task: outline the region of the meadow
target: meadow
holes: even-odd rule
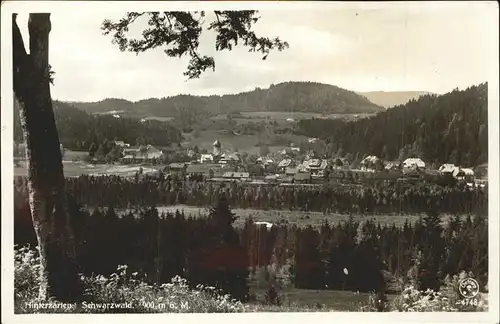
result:
[[[259,135],[236,135],[228,133],[219,132],[216,130],[208,129],[206,130],[201,130],[198,136],[194,136],[193,133],[182,133],[185,140],[181,143],[183,147],[192,147],[196,146],[199,148],[204,148],[211,151],[213,142],[217,139],[222,143],[222,149],[231,151],[246,152],[249,154],[255,154],[259,155],[261,147],[257,146],[259,139]],[[291,142],[298,143],[302,141],[307,141],[308,137],[304,136],[291,134],[286,134],[286,136]],[[282,150],[288,146],[285,145],[275,145],[277,146],[270,145],[268,149],[272,152]]]
[[[350,215],[333,213],[325,214],[318,212],[291,210],[293,211],[283,210],[269,210],[247,209],[236,208],[231,210],[238,218],[235,222],[235,226],[242,227],[247,219],[250,217],[255,221],[260,221],[274,223],[284,222],[290,225],[296,225],[300,227],[304,227],[311,226],[316,228],[320,226],[326,221],[330,224],[338,224],[349,221]],[[403,227],[406,221],[412,224],[416,223],[422,215],[393,215],[389,214],[379,215],[364,215],[354,214],[351,216],[353,221],[358,222],[364,220],[371,220],[382,225],[387,225],[392,226],[393,223],[396,227]],[[205,217],[209,214],[209,208],[183,205],[175,205],[171,206],[161,206],[157,207],[159,213],[175,212],[177,210],[184,213],[186,216]],[[441,220],[443,225],[447,223],[452,216],[446,214],[441,216]],[[467,215],[463,215],[464,220]]]
[[[237,115],[233,117],[235,120],[240,119],[248,119],[256,121],[259,120],[267,120],[286,121],[286,119],[291,118],[295,120],[308,119],[317,118],[338,119],[342,118],[346,119],[353,118],[361,118],[368,117],[374,114],[326,114],[310,112],[283,112],[261,111],[254,111],[252,112],[241,112],[241,116],[245,118],[238,118]],[[215,120],[225,119],[227,118],[227,114],[220,114],[211,118]]]
[[[155,169],[146,166],[134,165],[112,164],[92,164],[81,161],[69,161],[65,160],[63,163],[64,174],[66,178],[78,177],[82,175],[117,175],[127,177],[131,177],[142,168],[145,173],[154,171]],[[21,166],[14,166],[14,176],[27,176],[27,167],[25,163],[21,163]],[[156,168],[161,168],[161,166],[156,166]]]

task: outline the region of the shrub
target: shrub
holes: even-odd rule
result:
[[[37,251],[33,250],[28,246],[16,248],[14,257],[15,261],[14,296],[15,308],[25,312],[25,301],[36,301],[38,298],[40,283],[40,260]]]
[[[428,289],[424,291],[416,289],[412,284],[408,286],[394,299],[386,305],[384,311],[415,312],[455,312],[488,311],[488,298],[486,293],[479,293],[474,299],[470,299],[467,303],[458,291],[459,281],[468,276],[464,271],[461,274],[446,278],[443,285],[438,292]],[[361,311],[376,311],[379,304],[377,298],[371,296],[368,303],[360,308]]]
[[[246,311],[248,307],[238,301],[231,299],[229,295],[223,295],[214,288],[199,285],[194,289],[189,288],[188,281],[177,276],[169,283],[160,285],[149,285],[139,279],[140,275],[136,272],[132,273],[127,273],[127,266],[119,266],[117,272],[108,277],[97,275],[89,277],[80,276],[85,286],[83,303],[73,308],[73,312],[156,312],[191,312],[198,313],[221,312],[239,312]],[[26,247],[15,249],[15,313],[65,312],[65,309],[37,310],[26,307],[27,304],[39,302],[38,293],[40,285],[39,274],[40,269],[38,252]],[[100,307],[89,307],[89,305],[104,305],[108,303],[119,304],[126,303],[130,306],[125,309],[107,309]]]

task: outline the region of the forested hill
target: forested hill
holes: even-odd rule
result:
[[[412,99],[418,99],[420,96],[433,94],[429,92],[417,91],[373,91],[371,92],[361,92],[358,93],[366,97],[367,99],[376,104],[386,108],[390,108],[399,105],[405,104]]]
[[[175,117],[179,110],[190,109],[204,116],[233,112],[265,111],[286,112],[311,112],[329,114],[352,113],[374,113],[385,110],[381,107],[374,104],[364,97],[354,92],[331,85],[311,82],[286,82],[270,86],[267,90],[258,88],[252,91],[236,94],[204,96],[182,95],[159,99],[155,98],[133,102],[121,99],[106,99],[95,103],[74,102],[70,104],[89,113],[100,113],[110,111],[124,111],[125,115],[140,117],[156,116],[163,117]]]
[[[96,146],[106,141],[121,140],[133,145],[150,144],[161,146],[167,146],[181,141],[181,134],[179,130],[166,123],[158,121],[151,121],[141,122],[137,119],[125,118],[117,118],[108,115],[104,116],[94,116],[73,107],[69,104],[54,100],[53,105],[56,123],[60,140],[64,147],[74,150],[88,150],[93,142]],[[14,139],[19,142],[23,141],[23,137],[20,123],[18,107],[15,103],[14,108]]]
[[[394,107],[372,117],[352,122],[345,122],[337,120],[326,120],[316,119],[299,121],[296,132],[312,137],[327,138],[329,143],[328,152],[333,153],[340,151],[354,155],[373,154],[388,160],[403,159],[410,156],[419,156],[429,162],[452,163],[463,166],[473,166],[487,162],[488,151],[487,82],[478,86],[473,86],[461,91],[456,90],[440,96],[432,95],[423,96],[416,100],[411,100],[407,104]]]

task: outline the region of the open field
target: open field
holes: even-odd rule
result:
[[[318,118],[336,119],[339,118],[361,118],[368,117],[374,114],[326,114],[310,112],[279,112],[257,111],[253,112],[241,112],[241,114],[244,118],[241,119],[248,119],[256,121],[260,119],[261,120],[269,119],[272,120],[285,120],[289,118],[296,120]],[[227,114],[221,114],[213,117],[211,118],[215,120],[222,119],[226,119]],[[238,119],[235,115],[234,120]]]
[[[198,148],[204,148],[211,151],[213,142],[217,139],[221,142],[223,150],[246,152],[249,154],[259,154],[260,148],[256,145],[259,140],[259,135],[237,135],[222,133],[210,129],[208,130],[200,131],[199,137],[194,137],[193,134],[183,134],[185,141],[181,144],[186,147],[191,147],[198,146]],[[307,137],[299,135],[287,134],[286,136],[291,142],[298,143],[301,141],[307,141]],[[275,146],[269,146],[270,151],[273,152],[284,149],[286,145],[279,145]]]
[[[86,151],[74,151],[66,149],[64,151],[63,161],[81,161],[88,157],[88,152]]]
[[[142,119],[147,120],[155,120],[163,122],[173,121],[174,117],[166,117],[152,116],[148,116],[150,117],[145,117]]]
[[[63,163],[64,173],[65,177],[77,177],[83,175],[101,175],[110,174],[122,176],[134,176],[135,174],[141,167],[140,165],[132,165],[110,164],[91,164],[81,161],[65,161]],[[19,167],[14,167],[14,176],[27,176],[27,171],[26,164],[24,163]],[[144,172],[150,172],[154,170],[152,167],[142,166]],[[155,167],[159,168],[162,166],[157,166]]]
[[[350,118],[355,117],[360,118],[372,115],[373,114],[327,114],[304,112],[245,112],[241,115],[256,118],[263,118],[278,119],[276,120],[283,119],[292,118],[296,120],[304,119],[319,118],[335,119],[340,118]]]
[[[310,225],[314,227],[320,226],[326,220],[330,223],[338,224],[349,220],[349,215],[337,214],[336,213],[324,214],[320,212],[279,210],[271,210],[241,209],[237,208],[232,210],[234,214],[239,217],[235,222],[235,226],[242,226],[247,218],[251,216],[254,221],[265,221],[273,223],[277,223],[280,221],[284,221],[291,225],[294,224],[304,227]],[[394,224],[398,227],[402,227],[407,219],[411,223],[417,222],[420,215],[353,215],[353,220],[358,221],[370,219],[382,225],[390,225]],[[183,205],[176,205],[172,206],[162,206],[158,207],[159,213],[174,212],[177,210],[183,211],[186,216],[205,217],[209,212],[209,208]],[[451,216],[449,215],[442,215],[442,224],[446,223]]]

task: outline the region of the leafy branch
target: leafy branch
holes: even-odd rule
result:
[[[215,61],[213,57],[199,54],[199,39],[203,29],[205,12],[185,12],[177,11],[175,12],[130,12],[116,23],[106,19],[102,24],[101,29],[104,35],[113,35],[112,43],[117,45],[121,51],[129,51],[138,54],[154,48],[165,47],[164,52],[170,57],[181,57],[188,55],[190,60],[184,75],[191,79],[197,78],[209,68],[215,70]],[[260,19],[256,15],[258,11],[214,11],[216,20],[208,24],[208,30],[213,30],[217,33],[215,46],[217,51],[230,50],[241,41],[243,46],[248,47],[250,52],[261,52],[263,55],[262,60],[266,59],[272,50],[282,51],[289,47],[288,43],[277,38],[270,39],[265,37],[258,37],[252,30],[252,26]],[[141,16],[147,16],[147,27],[142,32],[142,37],[138,38],[129,37],[130,26]]]

